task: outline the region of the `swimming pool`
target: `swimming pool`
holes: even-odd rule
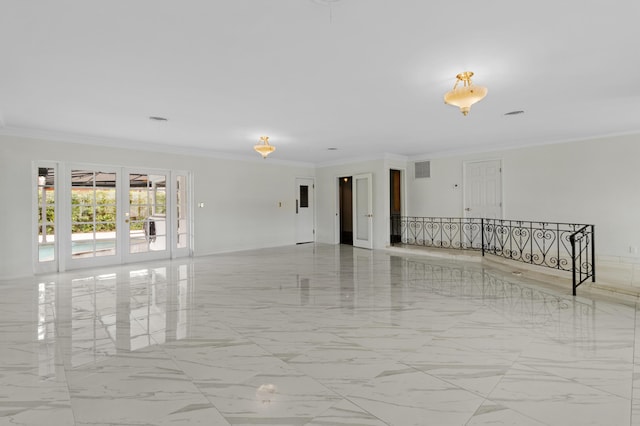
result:
[[[94,240],[90,240],[88,241],[72,241],[71,253],[73,257],[84,257],[94,252]],[[116,255],[116,240],[95,240],[95,256]],[[53,261],[55,259],[54,254],[54,243],[48,244],[39,244],[39,262]]]

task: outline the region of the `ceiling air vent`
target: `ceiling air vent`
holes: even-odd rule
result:
[[[415,178],[430,178],[430,161],[421,161],[423,162],[418,162],[414,163],[415,165]]]

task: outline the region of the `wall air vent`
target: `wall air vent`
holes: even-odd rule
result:
[[[421,178],[430,178],[430,161],[423,161],[414,163],[415,165],[415,177],[416,179]]]

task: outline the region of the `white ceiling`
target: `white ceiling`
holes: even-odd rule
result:
[[[604,135],[640,132],[640,85],[636,84],[640,67],[640,0],[542,0],[527,2],[508,0],[204,0],[0,0],[0,124],[2,133],[40,135],[71,140],[172,150],[189,150],[255,158],[252,148],[260,135],[268,135],[278,150],[268,159],[323,164],[392,153],[417,159],[449,153],[565,141]],[[467,70],[475,71],[474,83],[488,87],[488,95],[465,118],[456,108],[443,104],[443,94],[453,87],[456,73]],[[167,123],[151,122],[149,115],[169,118]],[[506,117],[505,112],[524,109],[525,114]]]

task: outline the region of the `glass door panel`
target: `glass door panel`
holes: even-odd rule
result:
[[[372,249],[373,245],[372,233],[373,231],[373,218],[372,209],[373,205],[372,198],[372,173],[353,176],[353,223],[354,231],[353,246]]]
[[[116,173],[85,169],[71,169],[71,259],[82,259],[117,255],[117,228]]]
[[[187,175],[177,175],[175,180],[176,188],[176,240],[175,249],[188,250],[189,230],[187,195]]]
[[[56,260],[55,236],[55,216],[56,210],[55,187],[55,168],[51,167],[38,167],[38,178],[37,182],[38,202],[38,262],[52,262]]]
[[[128,210],[125,216],[125,223],[128,227],[127,250],[129,258],[151,257],[155,258],[166,256],[168,252],[167,239],[168,231],[167,212],[167,175],[162,173],[131,172],[127,173],[128,179]],[[162,255],[144,256],[145,253],[149,254],[154,252]]]

